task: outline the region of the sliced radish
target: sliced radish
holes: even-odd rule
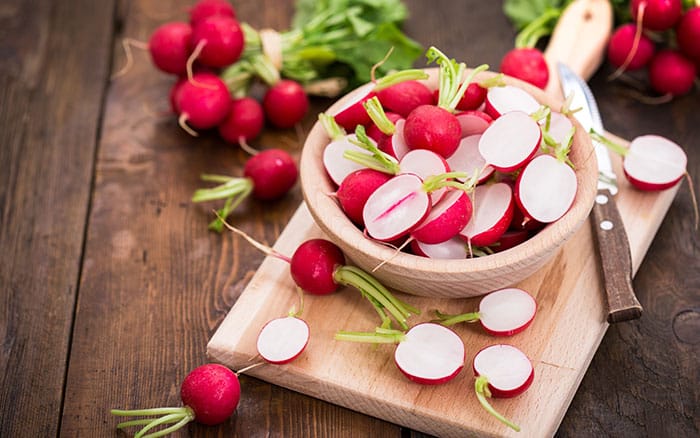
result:
[[[418,176],[423,180],[431,176],[441,175],[450,171],[450,167],[447,161],[440,155],[432,151],[425,149],[416,149],[408,152],[402,157],[399,163],[400,169],[400,173],[412,173]],[[447,188],[442,188],[435,191],[430,194],[432,205],[434,205],[441,199]]]
[[[470,175],[465,178],[457,178],[463,182],[470,179],[475,172],[480,171],[477,183],[483,183],[494,173],[495,169],[486,163],[485,159],[481,155],[478,146],[481,135],[470,135],[461,139],[458,149],[450,156],[446,160],[450,169],[456,172],[464,172]]]
[[[571,134],[573,124],[569,118],[563,114],[558,112],[552,111],[550,115],[549,124],[547,132],[552,139],[557,143],[562,144],[566,143]],[[546,118],[541,121],[543,130],[545,128]]]
[[[336,140],[331,141],[325,148],[323,154],[323,164],[329,176],[338,187],[347,175],[359,169],[365,168],[365,166],[344,157],[345,151],[350,151],[367,152],[362,148],[353,143],[349,140],[356,139],[355,134],[351,134]]]
[[[410,151],[405,141],[404,134],[405,119],[400,119],[395,122],[395,130],[394,134],[384,139],[379,145],[380,150],[392,156],[398,160],[400,160]]]
[[[364,225],[362,214],[365,204],[370,195],[379,187],[388,181],[393,176],[383,172],[368,168],[365,168],[354,171],[346,176],[338,188],[336,196],[344,213],[355,223],[361,226]]]
[[[565,214],[573,203],[577,189],[577,183],[576,174],[570,166],[550,155],[540,155],[527,164],[520,174],[516,182],[515,191],[516,201],[525,214],[542,223],[550,223],[555,221]]]
[[[496,242],[508,228],[512,219],[514,206],[512,189],[507,183],[496,183],[476,187],[474,193],[472,218],[460,233],[461,237],[472,245],[479,246],[487,246]]]
[[[422,323],[416,325],[407,332],[404,339],[400,342],[395,351],[394,358],[397,366],[410,380],[423,384],[439,384],[447,382],[459,374],[463,367],[465,359],[465,349],[464,344],[458,335],[450,329],[441,325],[433,323]]]
[[[414,240],[411,241],[411,248],[416,255],[436,259],[465,259],[467,256],[467,247],[462,239],[458,237],[455,237],[443,242],[436,244],[429,244]]]
[[[629,148],[624,157],[623,166],[624,173],[631,184],[642,190],[661,190],[674,186],[683,176],[686,172],[687,157],[683,149],[677,144],[666,138],[656,135],[645,135],[636,138],[630,143]]]
[[[493,120],[493,118],[484,112],[476,110],[471,110],[458,113],[456,116],[460,124],[463,138],[472,135],[482,134]]]
[[[309,327],[307,323],[301,319],[291,316],[274,319],[265,324],[258,336],[257,343],[257,350],[261,357],[266,361],[275,364],[282,364],[290,362],[300,355],[308,343],[309,337]]]
[[[364,107],[363,103],[377,94],[374,92],[375,82],[370,82],[360,87],[351,95],[355,96],[335,112],[334,117],[337,123],[349,132],[353,132],[358,125],[367,125],[372,122]]]
[[[472,211],[472,206],[468,194],[462,190],[456,190],[451,190],[436,204],[432,208],[427,216],[411,233],[414,239],[429,244],[437,244],[448,240],[458,235],[470,219]]]
[[[528,114],[533,113],[539,109],[540,105],[538,101],[528,92],[518,87],[511,85],[489,87],[485,102],[485,112],[495,119],[506,113],[513,111],[522,111]]]
[[[509,172],[519,168],[535,155],[540,145],[542,133],[538,123],[526,113],[521,111],[512,111],[494,120],[482,135],[479,141],[479,151],[488,164],[503,172]]]
[[[363,218],[367,232],[372,238],[382,241],[391,241],[408,233],[425,218],[429,211],[431,204],[429,195],[422,187],[423,183],[420,177],[413,174],[402,174],[394,177],[378,188],[368,199],[363,210]]]
[[[524,229],[517,230],[509,229],[492,245],[489,247],[495,252],[501,252],[514,247],[526,241],[530,236],[529,231]],[[514,207],[514,211],[519,209],[515,208]]]

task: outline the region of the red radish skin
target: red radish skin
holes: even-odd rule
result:
[[[189,8],[190,23],[193,25],[210,16],[217,15],[221,15],[236,18],[235,10],[230,2],[226,0],[198,0],[193,6]]]
[[[542,89],[545,88],[549,80],[549,70],[545,59],[541,51],[535,48],[525,48],[515,48],[506,53],[501,62],[500,71],[505,74],[522,80]]]
[[[533,157],[538,150],[542,136],[541,129],[537,122],[526,113],[521,111],[510,111],[493,121],[480,137],[478,149],[481,155],[489,165],[502,172],[511,172],[521,167]]]
[[[303,88],[298,82],[287,79],[283,79],[268,89],[263,98],[263,105],[264,111],[270,123],[278,128],[291,128],[302,120],[308,111],[309,103],[308,97]]]
[[[493,120],[489,115],[484,112],[477,110],[468,110],[458,113],[456,116],[460,124],[462,138],[473,135],[482,134],[488,127]]]
[[[411,232],[411,236],[417,240],[429,244],[436,244],[444,242],[456,236],[465,226],[471,217],[472,211],[472,205],[467,193],[461,190],[450,190],[440,201],[432,207],[427,217]]]
[[[193,26],[192,31],[191,47],[194,49],[199,46],[202,49],[196,59],[200,63],[209,67],[218,68],[225,67],[236,62],[241,56],[244,46],[244,36],[240,26],[237,20],[229,16],[221,15],[215,15],[204,18]]]
[[[337,190],[336,195],[342,209],[351,221],[360,226],[364,226],[362,212],[369,196],[380,186],[388,181],[393,176],[373,169],[366,168],[354,171],[345,177]]]
[[[258,335],[256,347],[259,354],[266,362],[279,365],[288,363],[294,360],[303,352],[307,345],[309,340],[310,332],[308,324],[303,320],[293,316],[273,319],[267,322]]]
[[[695,61],[696,66],[700,64],[700,6],[696,6],[689,9],[684,13],[676,27],[676,40],[679,48],[686,56]]]
[[[655,52],[655,48],[654,44],[650,38],[643,34],[641,36],[637,43],[637,47],[630,61],[626,60],[632,51],[635,43],[635,35],[637,31],[637,26],[633,23],[627,23],[618,27],[612,35],[608,43],[607,50],[607,59],[613,66],[618,67],[625,66],[625,70],[637,70],[644,67],[648,64]]]
[[[689,93],[693,86],[696,74],[696,68],[693,63],[676,50],[666,49],[658,52],[651,60],[648,69],[649,81],[651,86],[656,92],[666,95],[679,96]]]
[[[341,250],[333,243],[324,239],[310,239],[301,244],[294,253],[291,259],[290,266],[291,275],[295,283],[303,290],[313,295],[327,295],[336,291],[339,286],[335,281],[333,277],[333,272],[337,269],[345,264],[345,258]]]
[[[240,400],[240,386],[237,375],[232,371],[224,366],[217,364],[208,364],[197,367],[186,376],[181,385],[180,395],[184,406],[177,408],[166,408],[169,421],[164,424],[175,423],[168,428],[171,433],[183,427],[188,423],[192,421],[207,425],[214,425],[222,423],[230,417],[237,407]],[[152,409],[126,410],[112,409],[111,414],[118,416],[154,416],[163,415],[163,408],[156,408]],[[147,431],[163,423],[160,419],[166,419],[163,417],[154,417],[152,422],[145,424],[138,434],[140,436]],[[120,429],[133,425],[128,421],[120,424],[116,427]]]
[[[687,156],[679,145],[663,137],[655,135],[646,135],[635,138],[631,143],[623,161],[623,171],[629,182],[638,189],[647,191],[662,190],[675,186],[686,173]]]
[[[480,172],[477,183],[482,183],[489,179],[495,170],[492,166],[489,166],[479,152],[478,145],[481,135],[470,135],[462,139],[457,150],[446,160],[451,170],[457,172],[464,172],[470,175],[465,178],[457,178],[463,182],[472,177],[477,171]]]
[[[370,82],[362,86],[356,90],[356,94],[357,98],[348,102],[333,115],[336,122],[348,132],[353,132],[358,125],[366,126],[372,123],[371,119],[363,105],[368,100],[377,95],[374,91],[375,83]]]
[[[194,74],[192,80],[188,80],[179,87],[175,96],[175,107],[180,110],[179,115],[181,123],[185,123],[195,129],[203,130],[213,128],[220,124],[227,116],[231,107],[231,99],[225,83],[216,75],[208,72]]]
[[[525,214],[542,223],[551,223],[562,217],[569,209],[573,203],[578,185],[575,173],[572,168],[565,163],[549,155],[540,155],[531,161],[521,172],[516,182],[514,193],[516,201]]]
[[[366,131],[367,136],[372,139],[378,144],[380,144],[391,136],[384,133],[373,123],[372,123],[367,126]],[[401,115],[391,112],[385,112],[386,115],[389,121],[391,121],[395,126],[398,121],[404,119]]]
[[[405,119],[402,118],[396,121],[394,134],[384,139],[378,146],[381,151],[386,153],[399,160],[400,160],[410,151],[406,143],[404,135]]]
[[[455,237],[449,240],[436,244],[427,244],[413,239],[410,244],[412,250],[415,255],[436,259],[464,259],[468,256],[466,243],[459,237]]]
[[[487,185],[477,186],[474,192],[473,209],[472,217],[468,224],[460,231],[460,236],[472,246],[488,246],[498,241],[508,228],[513,216],[514,205],[511,187],[505,183],[496,183]]]
[[[171,109],[174,114],[179,114],[180,110],[177,103],[179,99],[178,95],[180,91],[183,84],[187,82],[187,78],[182,77],[177,80],[172,86],[169,92],[169,101]]]
[[[462,369],[466,356],[464,344],[458,335],[450,329],[435,323],[422,323],[416,325],[407,332],[404,340],[400,342],[395,351],[394,358],[396,365],[409,380],[422,384],[434,385],[446,383],[458,375]]]
[[[495,119],[508,112],[515,111],[521,111],[530,114],[536,112],[540,107],[539,102],[530,94],[526,91],[518,87],[510,85],[490,87],[487,92],[484,111],[490,116]]]
[[[259,152],[249,159],[244,166],[244,176],[252,180],[253,188],[253,194],[257,199],[266,200],[271,200],[276,199],[286,194],[294,185],[298,178],[298,169],[296,163],[289,153],[281,149],[270,149]]]
[[[409,149],[427,149],[437,153],[444,157],[452,155],[459,145],[461,137],[461,127],[455,115],[440,107],[432,105],[421,105],[411,112],[406,119],[404,130],[404,137]]]
[[[423,83],[413,80],[400,82],[377,92],[377,96],[385,109],[398,114],[405,118],[417,107],[423,105],[430,105],[434,104],[433,92],[426,86]]]
[[[186,71],[187,61],[191,53],[191,49],[190,42],[192,34],[192,28],[189,23],[179,22],[169,22],[158,27],[150,36],[148,44],[149,51],[152,61],[157,68],[166,73],[178,75],[183,75]]]
[[[490,246],[494,252],[502,252],[512,248],[526,241],[530,237],[530,233],[526,230],[514,230],[510,229],[505,231],[496,243]]]
[[[672,28],[680,18],[682,13],[682,5],[681,0],[630,0],[630,11],[633,19],[636,23],[640,15],[640,9],[644,4],[644,10],[642,20],[643,27],[655,31],[663,31]]]
[[[218,131],[221,137],[228,142],[238,144],[242,141],[248,142],[258,137],[264,126],[265,116],[261,105],[256,99],[249,97],[238,98],[231,101],[231,107],[227,116],[218,126]]]

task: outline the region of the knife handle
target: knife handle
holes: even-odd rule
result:
[[[632,266],[629,243],[620,214],[613,196],[606,189],[599,189],[592,211],[592,225],[594,234],[597,238],[598,254],[600,255],[605,291],[608,303],[608,313],[607,320],[610,324],[636,319],[641,316],[642,308],[634,293],[632,281]]]

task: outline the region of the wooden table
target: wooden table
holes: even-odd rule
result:
[[[209,207],[191,204],[190,197],[204,171],[239,175],[247,154],[209,134],[196,139],[181,131],[168,111],[167,94],[173,79],[155,70],[144,52],[135,53],[135,66],[124,76],[110,82],[110,75],[124,64],[123,37],[145,40],[156,26],[168,20],[183,19],[188,1],[8,1],[0,7],[0,288],[0,436],[121,436],[109,408],[179,405],[179,384],[188,371],[206,361],[206,344],[265,256],[235,237],[208,232]],[[700,258],[688,183],[684,181],[633,283],[645,311],[642,319],[610,327],[558,431],[559,436],[695,436],[700,428]],[[244,394],[235,415],[220,427],[188,426],[182,436],[425,436],[243,375]],[[412,14],[404,30],[426,46],[432,44],[472,65],[485,62],[496,68],[502,55],[512,46],[514,33],[497,2],[414,1],[406,1]],[[664,135],[683,145],[689,157],[688,170],[697,179],[700,172],[700,103],[698,91],[661,105],[642,104],[629,94],[629,86],[606,80],[611,70],[603,66],[591,80],[608,130],[626,138],[648,133]],[[260,240],[272,244],[302,200],[298,186],[283,200],[270,204],[246,202],[235,213],[236,224]],[[237,14],[256,28],[286,29],[293,12],[292,0],[236,1]],[[254,146],[285,148],[298,158],[302,140],[294,130],[267,130]],[[331,100],[317,99],[302,126],[307,130]]]

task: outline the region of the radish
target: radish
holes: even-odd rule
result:
[[[355,171],[366,167],[365,165],[345,158],[344,153],[349,150],[359,153],[364,153],[365,149],[352,140],[358,140],[355,134],[346,134],[345,130],[339,125],[333,116],[321,112],[318,117],[319,121],[332,141],[324,148],[322,160],[324,167],[328,175],[337,186],[340,186],[344,179],[351,173]]]
[[[472,212],[472,204],[467,193],[462,190],[449,190],[441,200],[433,206],[427,216],[411,233],[411,237],[419,241],[429,244],[435,244],[444,242],[456,236],[465,226],[470,219]]]
[[[219,232],[222,230],[223,220],[246,198],[250,195],[261,200],[274,200],[286,194],[294,185],[298,177],[298,169],[294,160],[286,151],[279,149],[269,149],[258,153],[249,159],[245,164],[242,178],[207,174],[201,176],[201,180],[220,183],[217,187],[196,190],[192,198],[192,202],[203,202],[221,199],[227,199],[224,207],[217,212],[217,219],[209,224],[209,229]]]
[[[401,119],[395,122],[395,130],[394,134],[387,138],[378,145],[382,151],[399,160],[405,156],[410,151],[406,143],[404,135],[405,119]]]
[[[537,122],[525,112],[515,110],[506,113],[494,120],[484,132],[479,140],[478,149],[487,164],[502,172],[508,172],[518,169],[534,156],[539,147],[542,136],[541,130]]]
[[[549,111],[544,119],[540,121],[545,141],[548,145],[554,147],[558,144],[566,144],[573,134],[574,126],[570,118],[559,112],[553,111]]]
[[[522,80],[542,89],[545,88],[549,80],[549,70],[543,54],[539,49],[530,47],[516,47],[506,53],[501,62],[500,71],[505,74]]]
[[[470,246],[487,246],[496,242],[508,228],[513,216],[514,203],[511,187],[505,183],[496,183],[485,185],[477,186],[474,192],[473,211],[471,219],[459,234]]]
[[[526,91],[518,87],[511,85],[505,85],[503,86],[495,86],[488,89],[485,101],[485,107],[484,111],[494,119],[496,119],[507,112],[514,111],[521,111],[530,114],[536,112],[540,107],[539,102],[530,94]]]
[[[660,51],[654,55],[650,62],[648,69],[649,81],[651,86],[656,92],[673,96],[678,96],[686,94],[692,89],[697,71],[695,65],[678,51],[670,49]]]
[[[429,150],[419,149],[408,151],[399,162],[399,174],[410,173],[418,175],[423,181],[432,176],[445,174],[451,170],[448,163],[443,157],[436,153]],[[448,187],[443,187],[430,193],[431,205],[434,205],[441,200]]]
[[[695,60],[697,66],[700,62],[700,6],[696,6],[689,9],[684,13],[676,27],[676,41],[680,50],[688,57]]]
[[[483,183],[494,173],[495,169],[491,166],[486,164],[485,160],[479,151],[478,146],[481,135],[471,135],[461,139],[458,149],[449,157],[446,160],[450,169],[456,172],[463,172],[467,174],[466,179],[460,179],[464,181],[469,178],[473,178],[475,174],[478,174],[477,183]]]
[[[164,72],[179,75],[185,74],[188,59],[191,53],[190,41],[192,33],[192,28],[189,23],[179,22],[169,22],[158,27],[151,35],[148,42],[148,48],[152,61],[158,69]]]
[[[627,70],[637,70],[647,65],[651,59],[655,51],[655,47],[653,42],[650,38],[643,34],[639,28],[633,23],[628,23],[622,25],[615,30],[608,43],[607,52],[607,59],[613,66]]]
[[[415,80],[409,80],[398,83],[377,91],[377,96],[383,107],[390,111],[398,114],[405,118],[417,107],[423,105],[431,105],[434,103],[432,91],[422,83]]]
[[[403,120],[403,117],[398,114],[391,112],[385,113],[386,118],[391,124],[386,127],[387,131],[385,132],[375,123],[369,125],[366,129],[367,135],[371,138],[379,145],[389,137],[394,134],[396,128],[396,124],[399,120]]]
[[[112,409],[111,414],[118,416],[161,416],[156,418],[146,418],[122,422],[117,425],[118,429],[144,425],[136,436],[141,436],[151,429],[160,425],[172,425],[148,436],[162,436],[176,431],[192,421],[207,425],[214,425],[222,423],[232,415],[240,401],[240,386],[238,378],[234,372],[222,365],[216,364],[205,364],[194,369],[186,376],[181,385],[180,394],[183,403],[183,407],[175,407],[129,410]]]
[[[529,293],[519,288],[504,288],[487,294],[480,300],[478,312],[455,315],[449,315],[436,311],[437,316],[441,324],[448,326],[463,322],[469,323],[479,321],[484,330],[492,336],[511,336],[521,332],[529,326],[535,317],[537,307],[536,302]]]
[[[220,135],[223,139],[231,143],[238,144],[244,144],[254,139],[259,136],[264,126],[264,122],[265,118],[262,107],[258,101],[251,97],[244,97],[232,100],[230,110],[226,118],[219,124],[217,128]]]
[[[575,172],[567,163],[550,155],[545,154],[534,158],[521,172],[517,180],[514,193],[516,201],[525,214],[542,223],[550,223],[555,221],[565,214],[573,203],[578,185]]]
[[[236,13],[231,3],[226,0],[198,0],[189,10],[190,23],[194,25],[200,21],[210,16],[219,15],[227,16],[231,18],[236,18]]]
[[[269,363],[276,364],[286,364],[297,358],[304,350],[308,344],[310,331],[308,324],[303,320],[292,315],[271,320],[266,323],[261,330],[258,336],[256,346],[258,352],[263,359]]]
[[[483,349],[476,354],[473,360],[473,370],[476,377],[475,384],[475,392],[482,407],[506,425],[517,431],[521,431],[519,427],[497,412],[487,401],[487,397],[508,398],[516,396],[528,389],[534,379],[534,370],[530,361],[524,353],[515,347],[508,345],[492,345]]]
[[[215,68],[225,67],[234,63],[239,59],[243,51],[244,45],[244,37],[243,32],[237,20],[231,16],[221,15],[211,15],[196,22],[193,26],[192,30],[191,45],[193,48],[193,56],[199,62],[204,65]]]
[[[462,98],[457,105],[455,109],[462,111],[467,111],[479,109],[484,102],[487,92],[487,88],[477,83],[472,82],[468,85]]]
[[[275,126],[279,128],[290,128],[302,121],[308,110],[309,104],[308,98],[303,88],[298,82],[288,79],[283,79],[274,84],[268,89],[263,98],[263,107],[268,120]]]
[[[464,344],[458,335],[450,329],[438,324],[428,322],[415,325],[405,333],[395,330],[388,330],[379,328],[373,333],[340,331],[335,336],[336,340],[356,342],[381,343],[391,343],[398,344],[394,352],[394,361],[401,372],[410,380],[417,383],[432,385],[445,383],[451,380],[459,374],[463,367],[466,354]]]
[[[436,244],[429,244],[421,242],[417,240],[412,240],[410,244],[412,250],[415,255],[437,259],[463,259],[467,257],[467,247],[462,239],[458,237],[454,237],[446,241]]]
[[[342,209],[349,219],[360,226],[364,226],[362,213],[367,200],[372,193],[380,186],[390,179],[392,175],[372,169],[364,168],[355,171],[347,175],[342,181],[338,188],[336,195]]]
[[[640,22],[647,29],[658,31],[663,31],[672,28],[680,18],[682,13],[682,5],[681,0],[631,0],[629,4],[631,14],[634,21]]]
[[[231,107],[231,99],[225,83],[213,73],[201,72],[193,75],[192,79],[185,82],[179,86],[175,95],[175,108],[179,109],[178,123],[184,130],[192,135],[197,136],[197,132],[192,129],[208,129],[216,127],[227,117]]]
[[[501,236],[497,242],[489,246],[494,252],[501,252],[514,247],[526,241],[530,236],[529,231],[524,229],[518,230],[509,229],[504,232]],[[518,210],[517,208],[513,210]]]
[[[395,113],[386,113],[377,96],[375,96],[362,103],[365,109],[372,122],[366,131],[368,136],[376,141],[380,150],[388,154],[397,159],[402,158],[408,151],[403,134],[405,119],[401,116]],[[371,130],[376,133],[373,136]]]
[[[461,130],[461,136],[462,138],[473,135],[482,134],[494,119],[484,112],[477,110],[469,110],[458,113],[456,116],[460,124]]]

